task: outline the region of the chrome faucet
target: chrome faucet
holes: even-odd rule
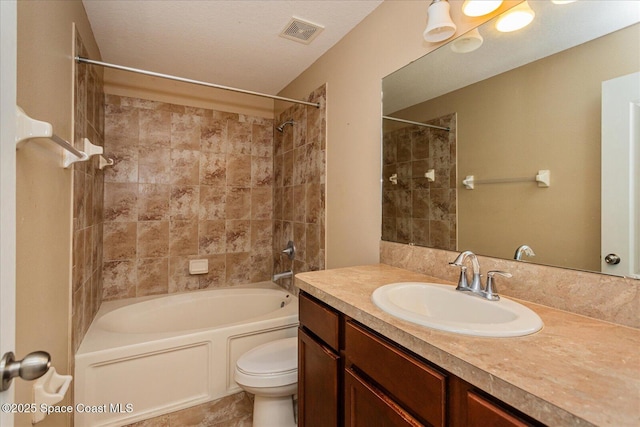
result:
[[[522,245],[515,250],[514,259],[517,260],[521,260],[523,255],[525,255],[529,257],[531,257],[535,256],[535,254],[531,247],[527,245]]]
[[[486,288],[482,286],[479,262],[476,255],[470,251],[464,251],[450,264],[460,268],[461,272],[458,284],[456,290],[461,291],[465,291],[492,301],[496,301],[500,299],[499,295],[494,290],[494,275],[498,274],[505,277],[513,277],[510,273],[496,270],[487,272],[487,279]],[[466,273],[467,267],[463,264],[467,258],[471,259],[473,276],[470,285]]]
[[[460,291],[465,291],[480,292],[482,287],[481,282],[480,266],[476,255],[470,251],[464,251],[458,255],[458,256],[450,265],[456,266],[462,268],[458,285],[456,289]],[[467,258],[471,258],[472,268],[472,280],[470,285],[469,285],[466,273],[467,266],[462,265]]]

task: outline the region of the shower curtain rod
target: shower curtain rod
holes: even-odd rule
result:
[[[241,93],[288,102],[307,105],[320,108],[320,104],[273,95],[241,89],[221,85],[165,74],[124,66],[89,59],[84,57],[76,56],[76,62],[106,67],[150,76],[157,77],[188,83]]]
[[[433,125],[431,125],[424,123],[402,119],[397,118],[383,115],[382,118],[385,119],[414,125],[426,127],[443,130],[450,132],[452,130],[448,127],[444,127]]]

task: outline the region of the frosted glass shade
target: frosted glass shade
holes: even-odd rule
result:
[[[481,46],[483,42],[483,38],[480,34],[478,29],[476,28],[455,39],[451,44],[451,51],[458,53],[468,53],[473,51],[477,49]]]
[[[501,0],[465,0],[462,6],[462,10],[465,15],[473,17],[477,17],[485,15],[490,13],[496,10],[504,2]]]
[[[453,36],[456,31],[456,26],[451,19],[450,14],[450,4],[445,0],[440,0],[431,4],[428,9],[428,23],[423,35],[425,40],[429,42],[439,42],[447,39]]]
[[[500,17],[496,23],[496,29],[501,32],[510,32],[518,30],[525,27],[531,23],[535,17],[535,13],[526,0],[515,7],[506,12]]]

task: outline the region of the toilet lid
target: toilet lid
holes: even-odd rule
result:
[[[297,370],[297,336],[292,338],[282,339],[260,345],[245,353],[237,360],[237,367],[241,372],[252,375],[269,375],[280,374]]]

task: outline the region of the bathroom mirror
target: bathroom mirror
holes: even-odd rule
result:
[[[640,80],[631,74],[640,72],[640,2],[595,0],[558,4],[548,1],[528,2],[537,15],[530,25],[517,32],[501,33],[495,29],[495,18],[476,29],[484,41],[478,49],[462,54],[459,37],[383,79],[383,116],[419,123],[415,124],[383,118],[382,214],[383,220],[382,239],[450,250],[470,250],[485,256],[513,259],[518,246],[529,245],[536,256],[522,255],[522,261],[634,277],[640,272],[640,249],[628,251],[640,238],[632,229],[639,230],[640,194],[630,183],[639,181],[638,171],[619,172],[640,161],[631,158],[631,142],[611,161],[611,156],[619,149],[610,147],[605,137],[611,125],[602,121],[609,106],[603,106],[603,91],[610,91],[611,82]],[[607,254],[618,254],[623,260],[617,264],[604,262]],[[623,241],[609,242],[614,235],[621,235]],[[439,128],[419,126],[422,122]],[[612,218],[621,213],[623,220]]]

